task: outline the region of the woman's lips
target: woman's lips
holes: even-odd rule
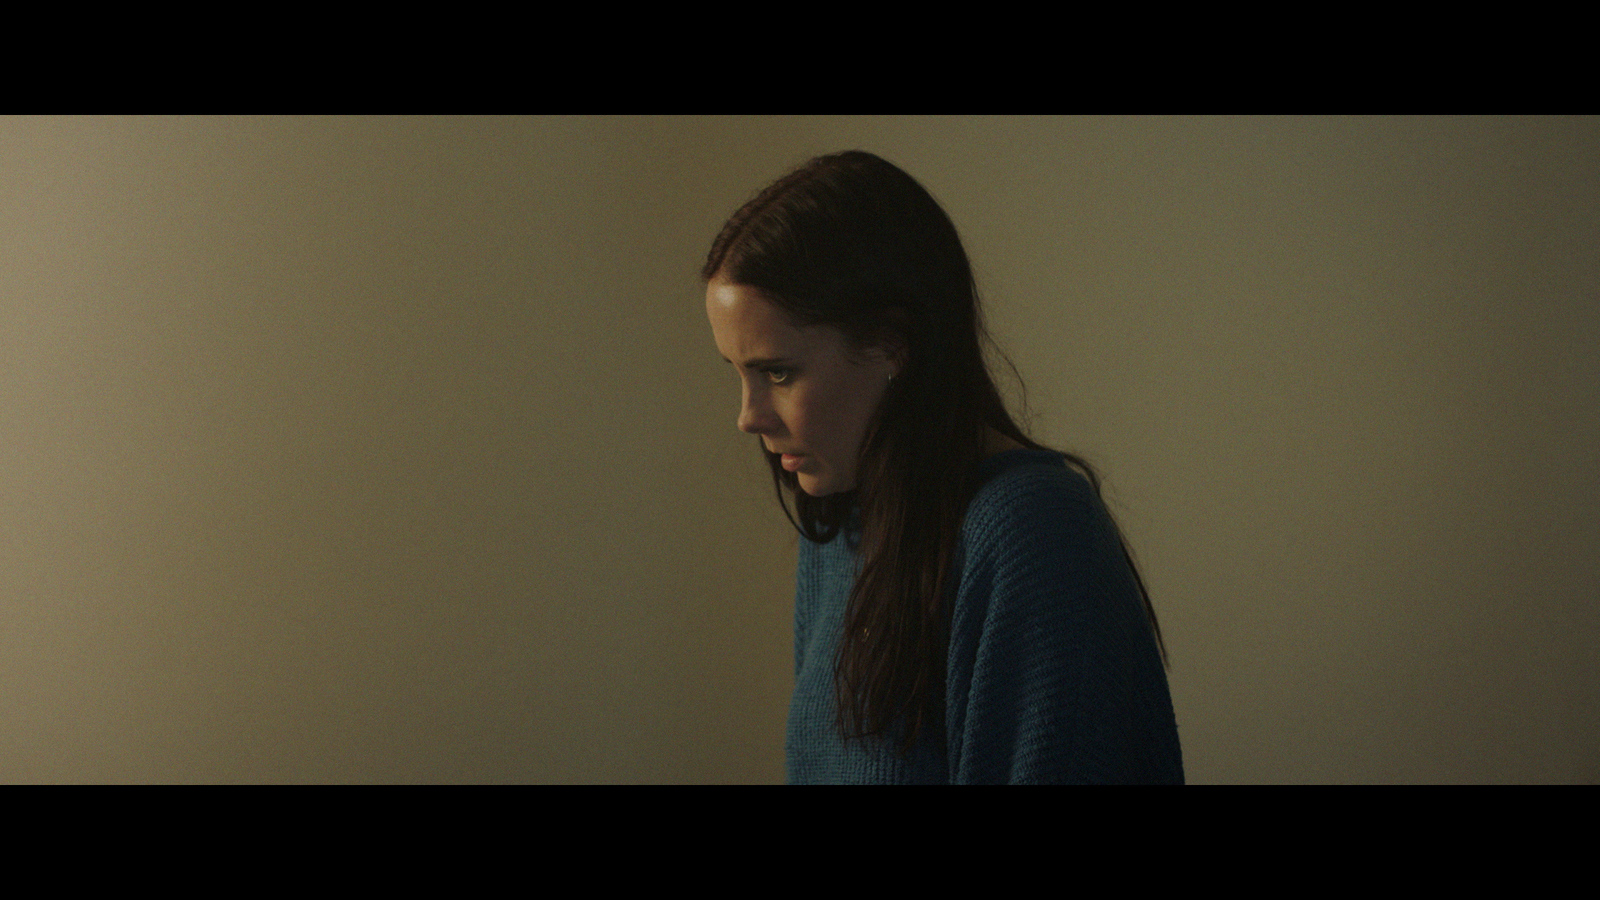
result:
[[[798,468],[803,458],[801,455],[785,454],[781,454],[781,465],[786,471],[795,472]]]

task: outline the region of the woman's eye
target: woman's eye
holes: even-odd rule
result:
[[[772,384],[783,384],[789,381],[792,376],[791,370],[785,369],[768,369],[765,373]]]

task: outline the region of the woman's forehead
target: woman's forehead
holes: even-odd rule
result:
[[[797,326],[782,308],[769,300],[758,290],[741,285],[713,281],[707,287],[707,312],[718,348],[725,358],[739,365],[749,365],[781,358],[794,358],[837,349],[842,342],[842,334],[830,326]]]

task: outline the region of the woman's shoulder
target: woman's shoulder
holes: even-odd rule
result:
[[[982,461],[977,468],[976,479],[978,485],[969,509],[969,516],[1001,513],[1040,504],[1056,505],[1063,504],[1075,505],[1093,501],[1096,496],[1095,490],[1083,473],[1070,465],[1064,455],[1055,451],[1020,448],[995,454]]]
[[[1062,454],[1047,450],[1019,449],[1000,453],[983,460],[977,471],[978,484],[962,525],[963,539],[969,550],[983,547],[1012,553],[1027,547],[1046,545],[1058,547],[1081,544],[1085,537],[1102,535],[1106,517],[1096,491],[1085,475],[1070,465]]]

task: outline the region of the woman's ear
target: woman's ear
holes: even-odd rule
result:
[[[903,342],[896,342],[884,347],[884,352],[892,368],[891,380],[900,375],[906,364],[908,355]]]
[[[909,361],[909,351],[906,336],[910,329],[910,313],[903,308],[896,307],[890,310],[888,315],[889,325],[876,346],[893,366],[893,377],[898,377]]]
[[[856,351],[858,360],[862,362],[885,362],[890,368],[889,378],[892,380],[900,375],[908,360],[908,352],[904,340],[896,336],[884,335],[870,342],[860,345]]]

